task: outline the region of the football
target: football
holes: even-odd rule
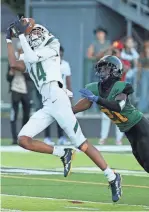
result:
[[[32,30],[35,24],[35,20],[32,18],[22,18],[21,20],[24,25],[27,25],[25,24],[30,23],[26,30],[25,35],[28,35]]]

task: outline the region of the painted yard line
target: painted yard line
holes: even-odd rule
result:
[[[35,169],[27,168],[9,167],[1,167],[0,170],[1,173],[6,174],[20,174],[37,175],[63,175],[63,168],[44,169]],[[102,174],[104,172],[97,167],[75,167],[77,168],[72,168],[72,173],[77,173],[90,174],[94,174],[94,173],[98,174]],[[124,170],[120,170],[114,169],[115,171],[120,173],[124,175],[130,176],[145,177],[149,177],[149,175],[144,171],[140,171]]]
[[[91,182],[83,181],[67,180],[56,179],[50,178],[52,179],[46,178],[40,178],[30,177],[18,176],[8,175],[10,176],[4,175],[2,175],[0,176],[5,178],[20,179],[32,180],[47,181],[57,182],[70,183],[82,184],[93,185],[98,185],[107,186],[109,185],[105,183]],[[138,188],[142,188],[149,189],[149,186],[133,185],[126,184],[122,186],[125,187]]]
[[[114,204],[121,206],[128,206],[137,207],[135,206],[142,207],[149,207],[149,206],[145,205],[131,205],[123,203],[115,203],[109,202],[111,203],[107,202],[109,203],[101,202],[89,201],[85,200],[81,200],[65,199],[61,199],[46,197],[39,197],[29,196],[15,195],[5,194],[1,194],[1,196],[5,196],[8,197],[6,196],[10,197],[8,196],[13,197],[23,198],[38,199],[44,199],[56,201],[66,201],[71,202],[75,201],[76,203],[76,201],[84,203],[96,204],[107,205],[116,205]]]
[[[116,145],[104,145],[106,146],[95,145],[95,147],[99,150],[103,152],[131,152],[132,150],[130,145],[114,146]],[[26,150],[20,147],[21,146],[16,146],[10,145],[12,146],[1,146],[0,148],[0,152],[14,152],[27,153],[31,151],[27,150]],[[67,148],[71,148],[75,149],[78,152],[83,153],[79,150],[74,148],[76,147],[73,146],[72,145],[68,146],[65,146],[66,149]],[[60,147],[64,147],[64,146],[58,146]]]

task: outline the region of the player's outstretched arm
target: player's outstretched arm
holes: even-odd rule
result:
[[[125,106],[126,102],[127,96],[126,94],[122,93],[116,96],[115,100],[108,100],[103,98],[99,96],[95,96],[90,90],[86,89],[81,89],[80,92],[82,95],[84,97],[89,100],[89,101],[94,102],[112,111],[119,112],[121,112]]]
[[[72,110],[74,113],[75,114],[79,112],[80,112],[84,111],[88,109],[92,106],[92,101],[91,103],[88,99],[84,98],[82,99],[80,99],[72,108]]]
[[[122,100],[118,99],[112,100],[111,101],[100,97],[96,103],[112,111],[119,112],[121,112],[125,106],[126,102],[126,98],[128,97],[125,98],[125,96]]]
[[[7,30],[6,39],[7,45],[8,55],[8,59],[10,67],[12,70],[16,70],[24,72],[25,70],[25,65],[23,61],[18,61],[16,58],[14,49],[12,43],[11,36],[11,32],[9,27]]]

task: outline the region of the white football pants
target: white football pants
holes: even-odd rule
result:
[[[52,82],[43,85],[41,92],[42,97],[44,100],[43,104],[43,108],[39,110],[34,114],[31,117],[27,123],[21,130],[18,136],[27,136],[32,138],[38,134],[46,128],[53,122],[56,120],[60,126],[65,132],[68,136],[73,144],[77,147],[79,147],[86,139],[83,134],[79,124],[74,114],[73,114],[70,101],[66,93],[63,89],[59,87],[58,83],[56,81],[52,81]]]

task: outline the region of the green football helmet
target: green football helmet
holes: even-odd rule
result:
[[[122,76],[123,70],[123,66],[121,61],[118,57],[114,56],[106,55],[108,56],[105,56],[98,61],[95,66],[96,74],[99,78],[99,80],[102,84],[103,83],[109,79],[111,79],[120,80]]]

